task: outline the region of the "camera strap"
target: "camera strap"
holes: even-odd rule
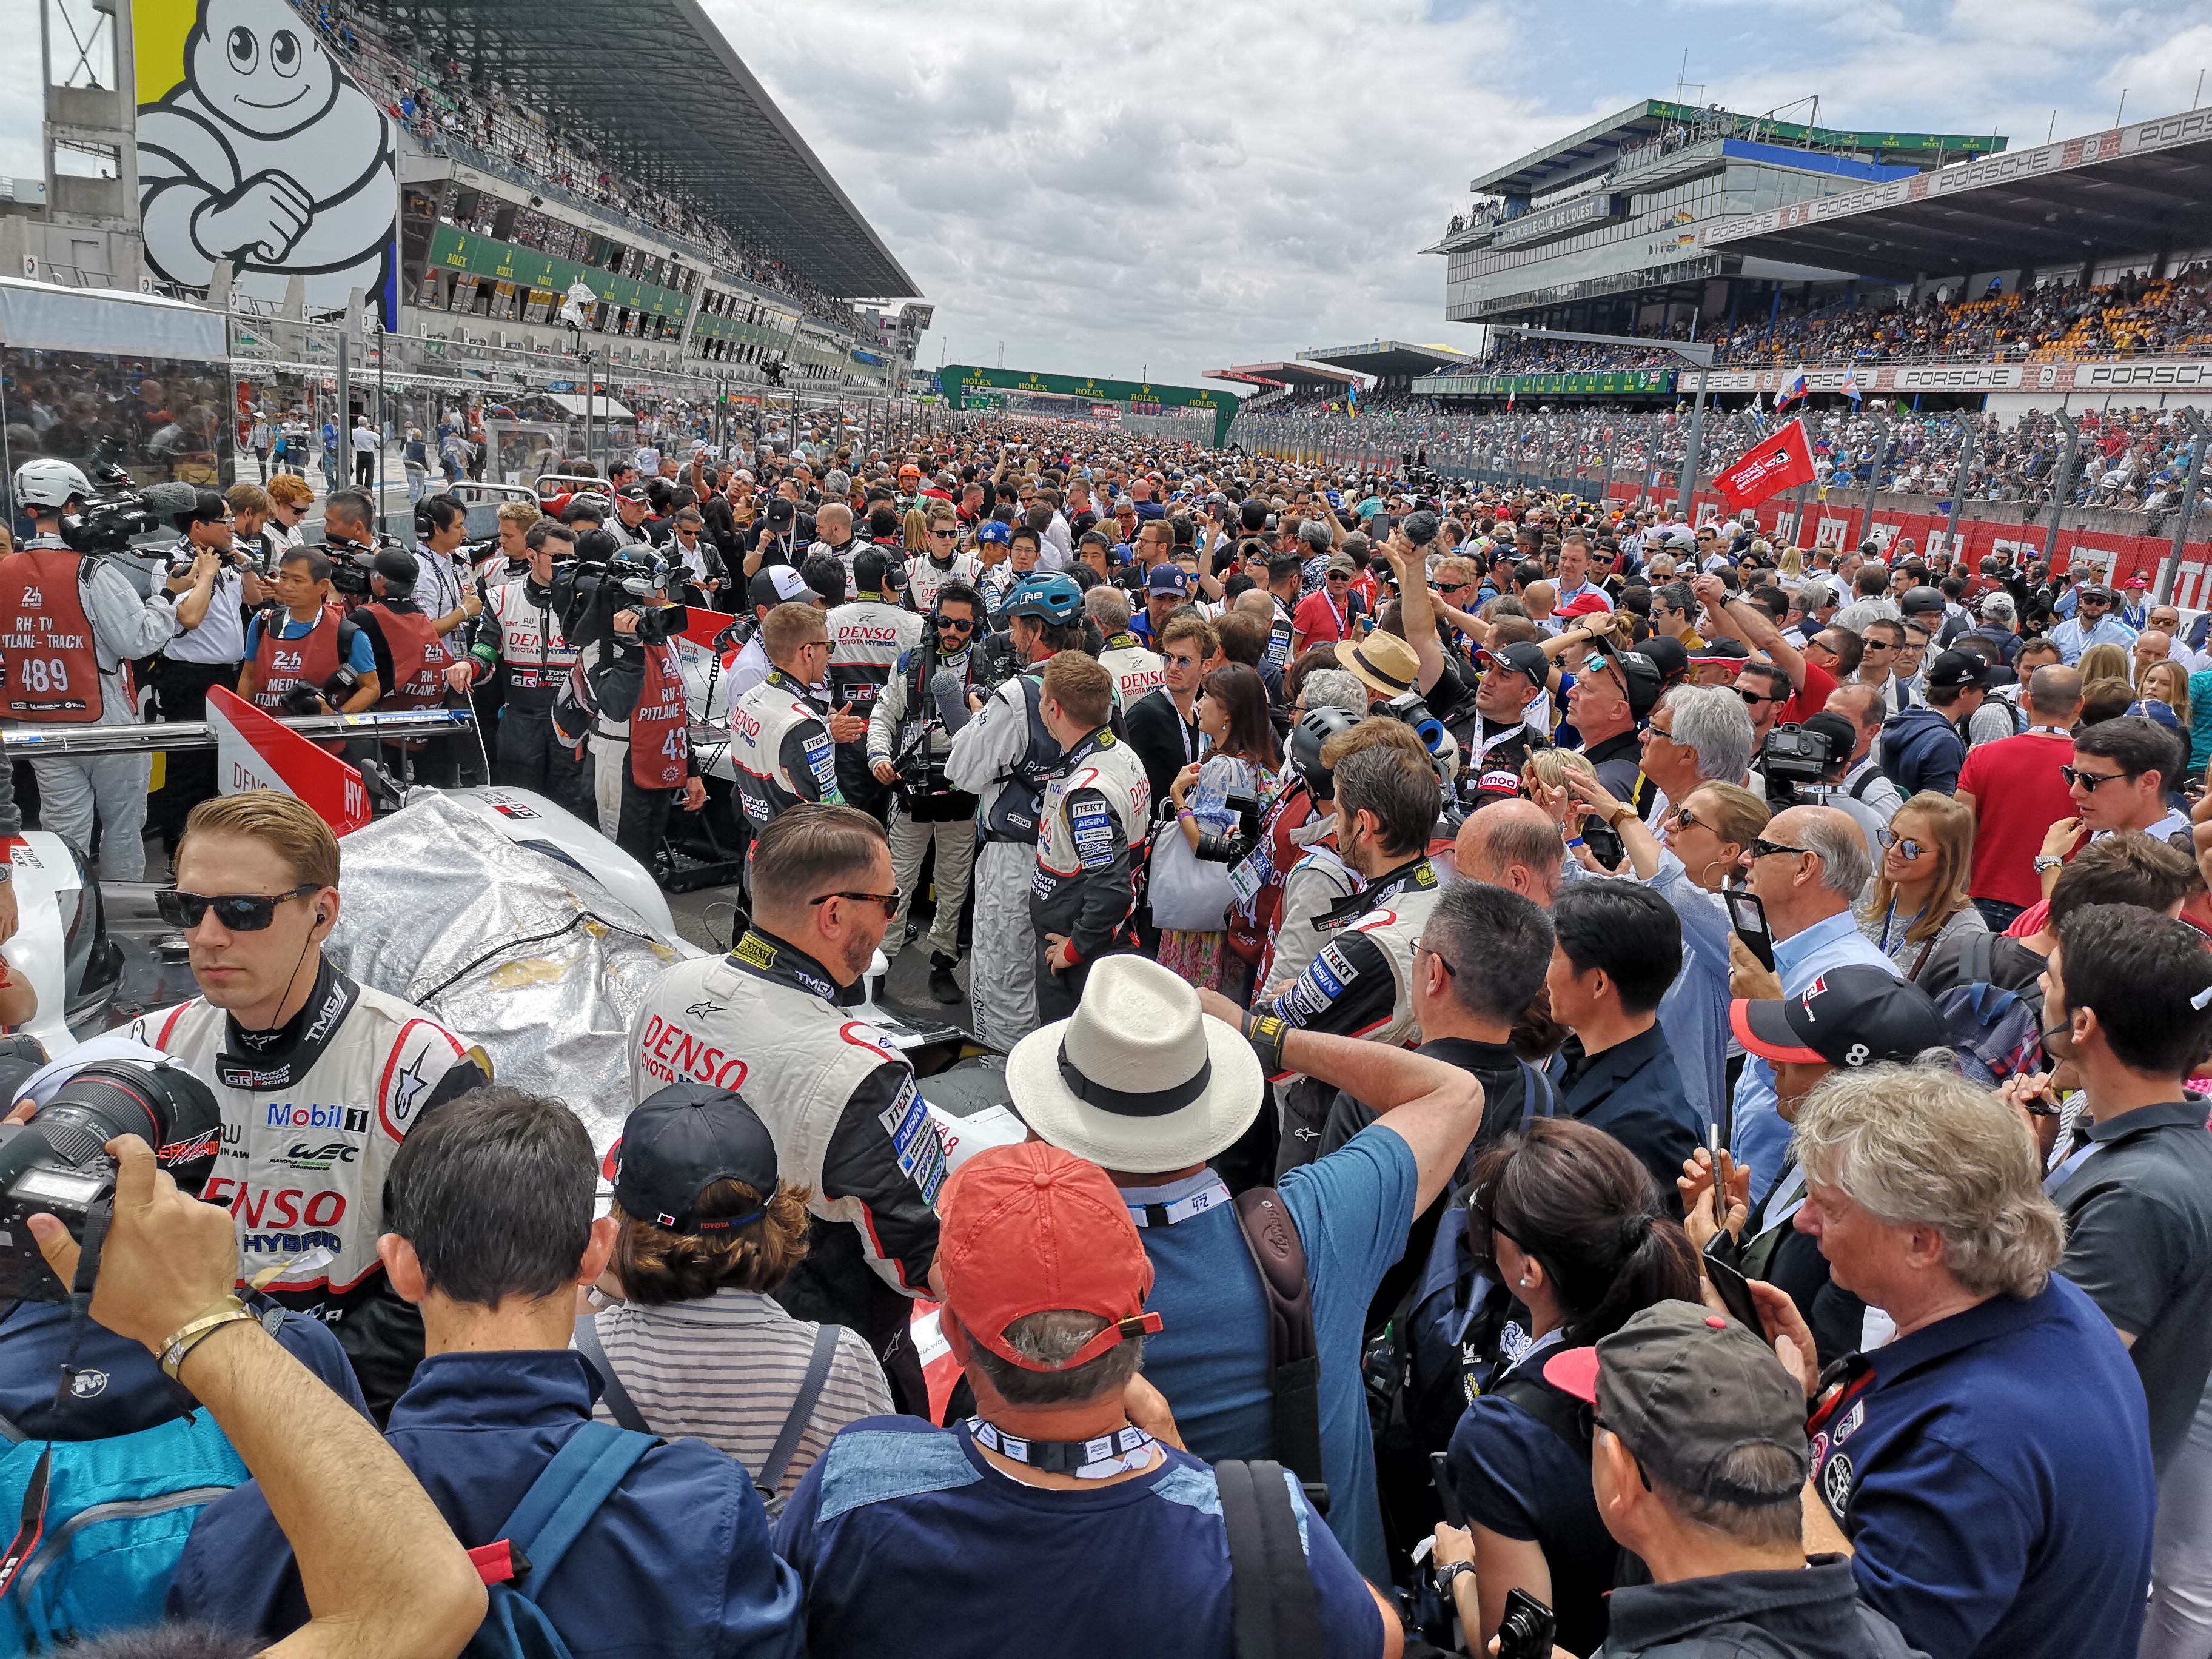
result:
[[[69,1338],[56,1395],[55,1410],[58,1410],[70,1396],[76,1373],[75,1364],[87,1322],[104,1243],[112,1216],[112,1199],[100,1199],[88,1208],[77,1267],[70,1298]],[[52,1442],[49,1437],[26,1486],[16,1534],[0,1553],[0,1596],[4,1596],[21,1569],[32,1559],[43,1538],[51,1482]]]

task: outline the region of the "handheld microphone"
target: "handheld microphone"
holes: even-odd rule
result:
[[[932,677],[928,688],[937,704],[947,735],[957,734],[972,717],[966,701],[966,689],[963,677],[950,669],[939,668]]]

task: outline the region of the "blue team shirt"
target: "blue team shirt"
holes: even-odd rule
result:
[[[346,664],[356,675],[365,676],[375,672],[374,649],[366,630],[356,626]],[[264,614],[254,616],[246,630],[243,659],[250,661],[254,658],[264,630]],[[277,638],[287,641],[304,637],[312,632],[317,622],[300,623],[285,612]]]
[[[1164,1448],[1165,1462],[1152,1474],[1088,1490],[1042,1490],[1016,1481],[988,1465],[963,1427],[949,1431],[903,1417],[865,1419],[845,1428],[802,1480],[776,1525],[775,1549],[804,1583],[810,1658],[969,1659],[977,1654],[1050,1654],[1054,1659],[1215,1659],[1233,1650],[1231,1574],[1214,1472],[1197,1457]],[[1292,1500],[1318,1596],[1324,1651],[1333,1659],[1379,1654],[1383,1641],[1380,1610],[1328,1528],[1317,1525],[1292,1481]]]
[[[1389,1579],[1361,1361],[1365,1314],[1385,1271],[1400,1258],[1413,1218],[1419,1171],[1411,1149],[1397,1132],[1376,1123],[1328,1156],[1285,1174],[1279,1188],[1307,1252],[1319,1361],[1323,1474],[1331,1492],[1328,1524],[1358,1570],[1379,1583]],[[1171,1226],[1146,1227],[1142,1235],[1156,1279],[1146,1308],[1163,1316],[1163,1331],[1147,1340],[1144,1372],[1168,1399],[1189,1450],[1206,1462],[1275,1457],[1265,1293],[1231,1206],[1220,1206]],[[1170,1202],[1214,1178],[1209,1172],[1170,1188],[1121,1189],[1131,1206]]]
[[[1854,1568],[1865,1601],[1896,1623],[1913,1648],[1954,1659],[2135,1659],[2142,1631],[2157,1498],[2144,1395],[2131,1360],[2109,1322],[2083,1291],[2054,1273],[2036,1297],[1997,1297],[1848,1362],[1868,1368],[1872,1379],[1815,1420],[1812,1448],[1816,1490],[1855,1547]]]

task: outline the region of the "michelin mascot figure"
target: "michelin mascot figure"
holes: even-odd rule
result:
[[[138,111],[137,131],[145,249],[149,262],[163,276],[187,289],[207,286],[216,261],[231,259],[244,292],[281,299],[288,277],[305,276],[308,305],[336,308],[358,287],[374,302],[387,292],[397,205],[396,155],[392,124],[284,0],[200,0],[197,16],[183,42],[182,79]],[[190,0],[140,0],[137,27],[142,96],[177,70],[174,58],[161,74],[148,33],[163,4],[182,7]]]

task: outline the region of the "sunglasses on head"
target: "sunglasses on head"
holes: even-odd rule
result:
[[[188,931],[197,927],[211,907],[220,924],[228,932],[263,932],[272,925],[276,907],[284,902],[320,891],[319,884],[310,883],[273,896],[243,894],[206,896],[171,889],[155,890],[156,912],[165,925]]]

